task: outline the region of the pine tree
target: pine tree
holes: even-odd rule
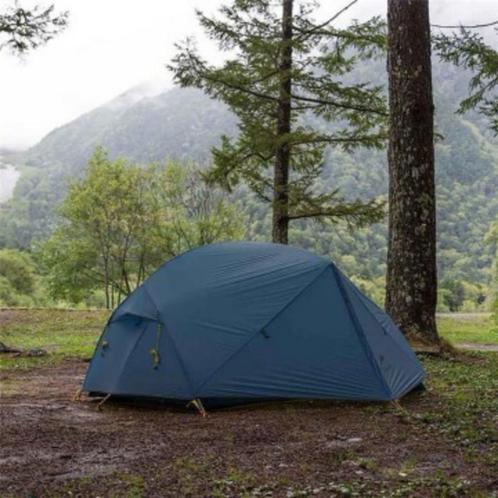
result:
[[[431,49],[428,0],[388,0],[388,61],[390,110],[389,173],[389,234],[386,295],[386,310],[405,334],[424,342],[435,343],[439,341],[436,327],[435,316],[437,295],[435,205],[433,107],[431,73]]]
[[[16,3],[0,14],[0,49],[7,48],[16,55],[22,55],[31,50],[35,49],[51,40],[54,36],[64,30],[67,25],[68,16],[68,12],[64,12],[57,14],[54,13],[54,5],[43,7],[36,5],[30,8],[23,8]]]
[[[287,244],[289,222],[296,219],[345,220],[352,225],[361,225],[380,220],[383,215],[383,203],[376,199],[346,201],[337,190],[326,192],[320,186],[324,150],[327,146],[340,147],[349,151],[359,147],[381,148],[386,134],[384,129],[386,110],[381,88],[367,83],[351,83],[351,73],[362,59],[372,57],[386,45],[382,22],[378,17],[364,23],[354,23],[347,29],[333,27],[333,23],[346,8],[319,24],[311,18],[316,2],[283,0],[276,5],[268,0],[235,0],[220,8],[221,18],[211,18],[197,11],[198,19],[209,37],[217,42],[220,50],[228,53],[228,59],[219,67],[211,65],[199,55],[191,39],[178,46],[178,52],[169,67],[174,73],[176,82],[185,87],[191,86],[203,89],[209,95],[226,103],[239,119],[239,133],[236,138],[222,137],[221,145],[213,149],[213,165],[206,174],[207,182],[221,185],[229,191],[243,181],[262,199],[273,207],[273,241]],[[333,127],[324,128],[325,121],[334,123]]]
[[[461,102],[458,111],[462,114],[472,109],[476,109],[489,120],[490,127],[494,134],[498,136],[498,51],[490,45],[486,43],[482,35],[462,26],[458,30],[448,34],[441,32],[433,36],[434,49],[441,59],[470,70],[473,75],[469,83],[469,96]],[[497,35],[498,35],[498,28],[494,28]]]

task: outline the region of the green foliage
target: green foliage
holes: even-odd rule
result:
[[[18,306],[31,306],[35,304],[43,304],[47,301],[43,298],[43,293],[37,267],[29,254],[24,252],[12,249],[4,249],[0,251],[0,306],[5,306],[9,307]]]
[[[0,250],[0,276],[4,277],[16,292],[23,294],[33,294],[35,283],[35,271],[34,264],[28,254],[15,250],[3,249],[5,250]]]
[[[12,286],[7,278],[0,276],[0,305],[9,306],[15,306],[21,303],[21,297],[15,290]]]
[[[189,248],[216,241],[240,237],[243,233],[241,218],[236,214],[235,207],[227,203],[222,195],[202,187],[195,169],[171,164],[162,169],[155,166],[142,167],[119,160],[110,161],[106,152],[98,147],[89,162],[85,178],[72,184],[60,208],[61,221],[48,241],[42,244],[39,252],[52,298],[78,302],[100,289],[104,290],[106,307],[112,307],[141,283],[147,275],[167,259]]]
[[[460,103],[459,113],[463,113],[471,109],[477,109],[490,120],[491,129],[498,135],[498,100],[496,92],[498,85],[498,51],[486,43],[482,35],[474,31],[462,27],[458,30],[450,34],[440,33],[433,37],[435,51],[443,60],[470,70],[473,74],[469,85],[470,95]],[[498,35],[498,28],[494,29]]]
[[[170,163],[160,175],[159,182],[159,193],[161,202],[166,209],[165,239],[167,236],[169,253],[172,257],[192,248],[222,240],[234,240],[243,238],[245,217],[244,213],[237,210],[237,206],[228,202],[228,198],[217,189],[207,186],[202,179],[202,172],[191,165],[181,165]]]
[[[210,65],[199,55],[193,42],[189,40],[177,47],[179,51],[170,66],[181,86],[202,88],[207,94],[227,104],[239,120],[237,137],[223,136],[220,145],[213,149],[213,167],[205,174],[209,184],[218,184],[231,191],[242,182],[264,202],[271,203],[274,211],[279,212],[288,220],[323,218],[336,221],[345,220],[352,225],[365,225],[383,218],[383,203],[377,199],[344,199],[337,188],[327,189],[321,181],[324,163],[323,158],[327,146],[348,151],[361,147],[381,148],[384,142],[386,109],[381,87],[366,82],[348,83],[357,65],[385,47],[384,24],[378,17],[363,23],[354,23],[347,29],[334,28],[331,24],[335,16],[325,23],[318,24],[312,19],[315,2],[301,2],[291,21],[293,33],[286,35],[282,26],[280,7],[267,0],[237,0],[220,8],[220,18],[209,17],[198,11],[199,22],[209,38],[216,41],[219,50],[229,54],[228,60],[220,67]],[[289,153],[289,179],[281,180],[275,165],[281,163],[287,177],[287,160],[283,160],[282,149]],[[282,106],[288,104],[291,109],[287,124],[283,124]],[[318,118],[321,123],[314,123],[308,116]],[[290,90],[282,90],[287,80]],[[283,67],[286,56],[289,69]],[[333,124],[324,128],[323,122]],[[290,131],[284,130],[288,123]]]
[[[21,55],[42,45],[48,42],[57,34],[64,30],[67,24],[68,16],[68,12],[63,12],[57,15],[54,14],[54,5],[43,8],[36,5],[29,9],[24,8],[20,6],[16,2],[13,6],[8,8],[2,13],[0,13],[0,49],[7,48],[15,54]]]
[[[204,164],[208,161],[210,148],[217,143],[217,137],[223,134],[236,135],[234,116],[223,105],[192,89],[176,89],[135,103],[129,94],[53,132],[24,156],[21,175],[11,200],[0,206],[0,246],[19,247],[29,250],[32,244],[50,235],[55,225],[55,208],[66,195],[68,183],[83,176],[82,163],[86,162],[96,141],[109,145],[111,158],[121,155],[135,162],[156,161],[162,163],[165,158],[182,158]],[[483,294],[488,294],[486,287],[493,276],[491,268],[496,252],[492,244],[482,244],[490,223],[498,218],[498,145],[489,132],[486,120],[474,111],[463,116],[454,114],[455,107],[467,94],[466,73],[457,67],[435,61],[433,68],[437,129],[445,137],[436,144],[436,169],[438,224],[438,268],[440,281],[453,280],[480,286]],[[351,231],[344,224],[312,223],[297,219],[290,227],[290,243],[332,258],[349,275],[365,281],[375,281],[385,274],[387,227],[386,222]],[[387,187],[386,151],[358,150],[352,153],[327,149],[324,158],[324,168],[320,181],[325,191],[339,190],[348,201],[360,197],[364,200],[386,195]],[[233,192],[240,212],[246,212],[247,237],[254,240],[268,240],[271,232],[271,221],[266,203],[261,202],[246,186],[241,185]],[[365,61],[357,67],[362,80],[374,81],[377,86],[385,82],[385,64],[381,61]],[[466,295],[462,309],[483,308],[472,296],[473,291]],[[302,119],[326,130],[333,125],[308,115]],[[449,311],[440,298],[440,311]],[[379,284],[375,294],[383,293],[383,284]],[[97,298],[92,294],[92,306]]]
[[[384,306],[385,292],[385,280],[382,276],[372,280],[363,279],[353,276],[351,280],[362,292],[375,302],[378,306],[382,307]],[[348,263],[354,265],[354,257],[349,257],[350,261],[346,261],[346,265],[342,265],[341,268],[348,267]],[[346,256],[342,259],[344,260],[348,259],[348,256]]]
[[[491,295],[489,300],[491,303],[491,308],[495,322],[498,324],[498,222],[494,221],[491,225],[485,237],[484,241],[494,252],[494,257],[491,274]]]
[[[465,295],[465,290],[462,282],[451,280],[442,282],[441,286],[444,291],[442,294],[444,304],[448,307],[449,311],[454,312],[459,311],[463,304]]]

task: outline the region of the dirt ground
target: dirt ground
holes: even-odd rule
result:
[[[140,405],[109,401],[98,412],[95,401],[85,399],[76,403],[72,398],[84,375],[86,363],[80,360],[72,360],[51,368],[36,368],[21,372],[10,371],[0,372],[3,394],[0,399],[0,497],[105,496],[151,497],[182,496],[280,496],[284,497],[305,496],[491,496],[498,487],[498,469],[482,462],[478,454],[470,458],[464,448],[416,421],[418,416],[438,400],[428,391],[414,393],[403,399],[403,410],[388,404],[364,404],[312,402],[278,403],[211,411],[205,419],[193,411],[154,404]]]

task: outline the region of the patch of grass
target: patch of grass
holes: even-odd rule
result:
[[[490,315],[486,313],[464,314],[454,313],[456,314],[447,314],[438,316],[437,322],[440,335],[445,339],[453,343],[459,343],[470,342],[488,344],[498,344],[498,326]]]
[[[22,310],[8,311],[8,321],[2,324],[0,314],[0,340],[9,346],[24,349],[41,348],[48,351],[49,355],[38,357],[14,357],[4,354],[0,355],[0,369],[24,369],[37,366],[56,365],[66,358],[85,358],[91,356],[98,338],[108,317],[109,311],[78,311],[52,310]]]
[[[252,494],[254,483],[254,479],[252,475],[241,471],[235,468],[230,468],[226,476],[221,479],[217,479],[213,483],[210,496],[214,498],[222,498],[234,496],[255,496]],[[261,485],[259,489],[262,489]]]
[[[379,466],[375,458],[371,457],[360,457],[357,461],[358,464],[360,468],[372,473],[378,471],[379,467]]]
[[[377,480],[373,482],[358,480],[343,482],[329,482],[301,488],[289,487],[286,494],[287,498],[309,497],[317,495],[334,497],[381,498],[410,498],[414,496],[424,496],[436,498],[455,498],[462,497],[483,498],[490,495],[479,494],[469,490],[469,483],[459,479],[451,479],[437,472],[433,475],[421,478],[415,478],[408,480],[401,479],[397,482]]]
[[[429,357],[422,360],[429,375],[428,389],[437,396],[437,403],[431,404],[431,410],[416,414],[416,419],[448,437],[453,443],[465,448],[471,454],[473,450],[486,450],[481,452],[484,460],[493,465],[498,464],[498,428],[497,424],[498,402],[498,353],[482,353],[462,354],[455,358],[447,358]]]
[[[145,495],[145,480],[142,476],[138,475],[127,474],[123,474],[121,477],[122,482],[126,483],[126,498],[143,498]]]
[[[356,454],[355,449],[349,448],[345,449],[329,454],[328,461],[332,467],[337,467],[347,461],[354,461]]]
[[[46,490],[43,494],[43,496],[58,497],[80,497],[84,496],[116,498],[144,498],[147,496],[146,491],[146,482],[144,477],[138,474],[124,473],[115,473],[107,475],[76,477],[65,481],[59,492],[55,493],[52,491]],[[106,491],[106,487],[110,488],[110,492]]]
[[[255,476],[232,465],[226,466],[223,472],[219,467],[220,461],[210,455],[201,456],[186,456],[175,459],[172,463],[173,470],[179,487],[179,496],[209,496],[213,498],[230,498],[236,496],[245,498],[259,496],[272,496],[267,493],[271,490],[271,486],[257,482]]]
[[[212,459],[208,456],[204,458],[186,456],[184,457],[179,457],[173,461],[173,469],[175,473],[182,496],[201,496],[204,487],[204,483],[212,479],[211,473],[212,463]]]

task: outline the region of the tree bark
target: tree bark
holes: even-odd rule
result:
[[[278,138],[285,137],[291,132],[291,100],[292,84],[291,71],[292,67],[293,7],[293,0],[284,0],[282,14],[282,44],[279,68],[280,80],[277,129]],[[290,154],[290,146],[284,138],[277,147],[275,160],[273,194],[273,221],[272,234],[273,242],[288,244],[289,208],[288,184],[289,178]]]
[[[388,156],[389,170],[389,234],[386,289],[386,310],[405,335],[426,343],[439,343],[435,319],[437,295],[435,194],[434,169],[434,146],[433,119],[434,109],[432,95],[429,13],[427,0],[388,0],[388,61],[390,117],[390,136]]]

